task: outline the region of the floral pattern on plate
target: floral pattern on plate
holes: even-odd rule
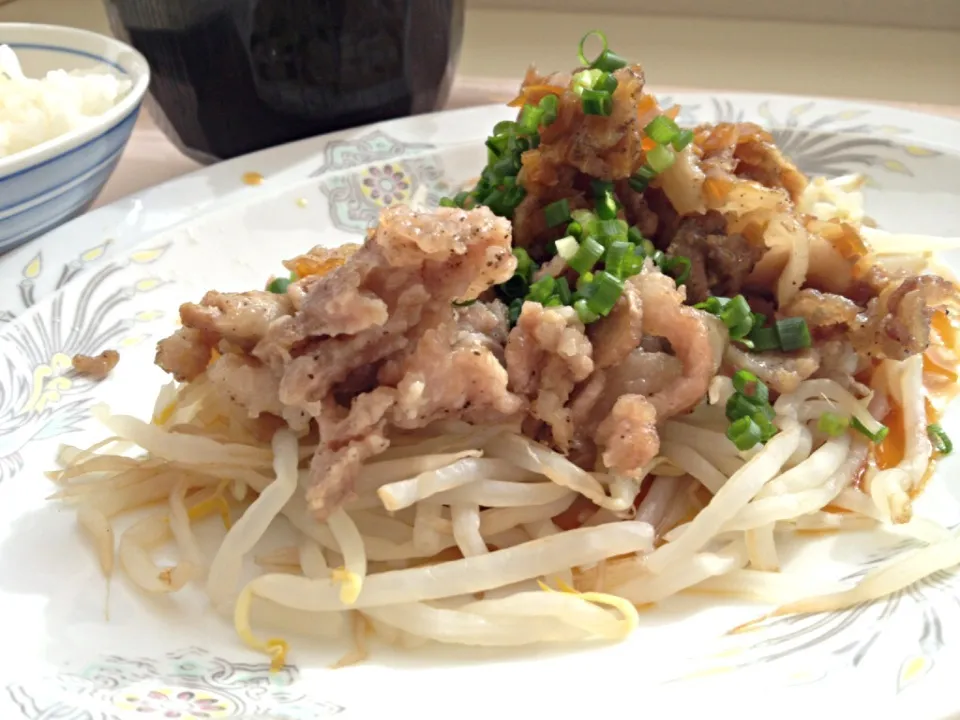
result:
[[[343,707],[311,696],[302,682],[298,684],[299,670],[290,664],[278,672],[271,671],[269,665],[236,663],[213,655],[201,648],[189,648],[156,658],[104,657],[74,673],[62,673],[55,678],[43,679],[31,684],[12,684],[5,688],[7,696],[25,720],[118,720],[122,718],[160,718],[172,720],[215,720],[221,718],[267,717],[278,720],[317,720],[334,716],[344,711]]]
[[[150,336],[152,324],[164,317],[164,311],[150,306],[148,294],[166,281],[147,272],[128,273],[130,269],[149,266],[161,258],[168,247],[160,246],[131,253],[125,260],[108,264],[87,275],[75,303],[66,303],[62,294],[52,303],[36,310],[29,323],[12,323],[0,330],[0,482],[12,477],[24,466],[20,450],[28,443],[55,437],[73,431],[86,416],[94,383],[75,374],[72,369],[72,357],[77,354],[94,355],[108,348],[123,350],[138,344]],[[41,250],[22,269],[18,290],[25,305],[34,306],[34,285],[45,271]],[[60,270],[57,286],[62,288],[98,259],[107,248],[102,244],[84,251]],[[124,279],[117,283],[118,274]]]
[[[871,111],[863,108],[848,108],[825,111],[817,101],[807,101],[793,105],[784,111],[774,111],[769,101],[761,101],[754,107],[729,99],[712,98],[708,104],[681,105],[680,122],[685,125],[708,123],[753,121],[771,130],[778,148],[806,174],[832,177],[857,172],[867,174],[870,185],[878,187],[880,183],[869,173],[874,169],[912,177],[912,160],[941,156],[940,151],[916,144],[903,144],[893,140],[891,136],[904,136],[910,133],[907,128],[870,122]],[[672,97],[660,100],[665,107],[672,103]]]

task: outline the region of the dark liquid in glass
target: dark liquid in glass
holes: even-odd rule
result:
[[[190,156],[205,162],[241,155],[265,147],[344,128],[437,109],[445,102],[462,38],[463,0],[106,0],[114,32],[142,52],[152,67],[151,110],[165,132]]]

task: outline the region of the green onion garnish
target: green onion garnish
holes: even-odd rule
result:
[[[761,442],[765,443],[778,433],[778,429],[773,425],[770,414],[763,412],[768,408],[773,409],[768,405],[764,405],[760,411],[754,414],[751,418],[760,429],[761,433]]]
[[[547,227],[552,228],[564,223],[570,220],[570,211],[568,199],[562,199],[545,206],[544,211]]]
[[[717,315],[728,329],[731,339],[740,339],[745,337],[753,327],[753,317],[748,303],[742,295],[737,295],[724,305]]]
[[[572,304],[581,322],[586,325],[594,322],[600,317],[590,309],[586,299],[581,298],[577,300]]]
[[[933,446],[934,451],[942,455],[947,455],[951,453],[953,448],[952,442],[947,434],[938,423],[934,423],[927,426],[927,432]]]
[[[521,313],[524,302],[523,298],[517,298],[511,302],[508,308],[508,321],[511,327],[515,325]]]
[[[445,207],[450,208],[457,207],[455,200],[448,197],[441,197],[438,203],[440,207]]]
[[[758,412],[759,407],[759,403],[754,402],[752,399],[741,393],[733,393],[727,401],[725,408],[725,413],[727,418],[732,421],[738,420],[744,417],[751,417]]]
[[[824,412],[818,420],[817,429],[831,437],[838,437],[844,434],[848,429],[850,425],[850,419],[832,412]]]
[[[545,96],[538,102],[538,108],[543,111],[543,115],[541,121],[545,127],[553,123],[557,117],[559,101],[556,95],[550,94]]]
[[[762,352],[780,349],[780,342],[775,328],[772,327],[768,328],[756,327],[756,321],[754,327],[746,337],[752,345],[751,349],[755,352]]]
[[[572,293],[566,278],[561,276],[556,279],[555,288],[555,294],[563,305],[570,305],[572,301]]]
[[[598,68],[607,72],[611,72],[627,65],[627,61],[613,51],[609,50],[606,37],[604,33],[598,30],[593,30],[583,36],[578,47],[578,58],[582,65],[588,66],[592,68]],[[596,35],[601,41],[603,45],[601,52],[592,62],[588,61],[584,53],[584,46],[586,42],[592,35]]]
[[[672,119],[664,115],[661,115],[654,118],[644,129],[644,133],[657,143],[661,145],[665,145],[670,144],[679,133],[680,129]]]
[[[527,295],[529,287],[527,279],[519,273],[515,273],[511,278],[498,286],[498,292],[508,299],[521,299]]]
[[[541,120],[544,114],[544,110],[529,104],[525,104],[522,109],[517,124],[521,132],[528,133],[533,133],[537,132]]]
[[[609,272],[600,270],[596,275],[593,285],[593,292],[587,300],[588,307],[598,315],[605,316],[610,313],[623,292],[624,286],[622,281]]]
[[[529,281],[532,276],[534,269],[534,264],[528,252],[523,247],[514,247],[512,252],[518,262],[514,273]]]
[[[591,270],[604,253],[605,247],[593,237],[588,235],[582,238],[578,249],[574,257],[567,262],[571,268],[581,275]]]
[[[584,297],[588,296],[592,292],[593,286],[594,276],[592,272],[587,272],[580,275],[577,281],[576,289],[579,294]]]
[[[609,116],[612,112],[612,97],[609,92],[596,91],[587,89],[582,92],[582,105],[583,111],[586,115]]]
[[[615,218],[607,220],[601,220],[597,222],[597,233],[603,243],[608,245],[611,242],[619,240],[625,241],[628,233],[628,227],[626,222]]]
[[[675,151],[680,152],[692,142],[694,138],[694,132],[689,129],[682,129],[673,139],[671,144]]]
[[[785,351],[793,351],[810,347],[812,343],[810,332],[805,319],[801,317],[791,317],[778,320],[775,326],[781,349]]]
[[[675,154],[671,147],[664,145],[658,145],[646,152],[646,160],[647,164],[654,173],[658,174],[663,172],[675,163]]]
[[[754,447],[761,442],[764,433],[758,424],[750,416],[744,416],[734,421],[728,428],[726,432],[727,436],[740,451],[746,451]]]
[[[677,286],[684,284],[689,279],[692,268],[692,264],[689,258],[682,256],[678,256],[665,259],[663,269],[674,278]]]
[[[612,189],[608,189],[596,197],[596,214],[602,220],[608,220],[615,219],[617,214],[617,202]]]
[[[644,238],[640,230],[635,226],[629,226],[627,236],[630,242],[639,247],[641,247],[644,241]]]
[[[556,279],[549,275],[530,285],[529,292],[527,296],[528,300],[541,303],[542,304],[546,302],[554,292],[556,283]]]
[[[639,169],[629,178],[628,183],[633,190],[640,193],[644,192],[656,174],[650,167],[645,165]]]
[[[603,72],[595,79],[592,90],[595,90],[612,94],[616,89],[618,85],[618,81],[613,75],[608,72]]]
[[[566,230],[567,234],[574,237],[579,239],[583,231],[583,229],[579,222],[573,221],[568,225]]]
[[[267,291],[276,294],[285,294],[291,282],[291,279],[279,277],[272,280],[267,287]]]
[[[608,247],[604,257],[604,263],[606,271],[620,278],[625,278],[624,269],[624,262],[628,255],[632,255],[634,247],[631,243],[620,241],[611,242]]]
[[[556,254],[560,255],[565,261],[569,262],[576,254],[579,249],[579,244],[575,238],[570,235],[555,241]]]
[[[746,370],[738,370],[732,378],[734,389],[738,392],[752,399],[761,404],[769,403],[769,388],[752,373]]]
[[[889,432],[888,427],[878,423],[878,431],[872,432],[855,416],[850,418],[850,427],[864,435],[874,443],[879,444],[885,439]]]
[[[724,298],[717,296],[710,296],[703,302],[695,304],[693,308],[702,310],[714,315],[718,315],[721,309],[729,302],[729,298]]]

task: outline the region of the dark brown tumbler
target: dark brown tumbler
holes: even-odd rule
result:
[[[222,160],[281,143],[349,127],[437,109],[445,104],[461,44],[463,28],[463,0],[105,0],[114,34],[138,49],[150,62],[152,73],[150,112],[164,131],[187,155],[204,163]]]

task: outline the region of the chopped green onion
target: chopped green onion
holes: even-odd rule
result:
[[[493,135],[497,136],[500,135],[508,135],[514,133],[517,128],[515,121],[505,120],[497,123],[493,129]]]
[[[574,302],[573,306],[581,322],[586,325],[594,322],[600,317],[589,308],[587,300],[581,298]]]
[[[508,321],[511,327],[515,325],[521,313],[524,302],[523,298],[517,298],[511,302],[508,308]]]
[[[282,294],[286,293],[291,281],[289,278],[275,278],[267,285],[267,291],[276,294]]]
[[[635,226],[629,226],[627,234],[628,240],[635,245],[639,247],[644,243],[644,238],[640,230]]]
[[[597,81],[604,72],[598,69],[588,69],[576,73],[573,77],[573,89],[574,93],[581,97],[584,91],[593,89]]]
[[[676,256],[666,260],[664,264],[664,270],[674,278],[677,286],[684,284],[689,279],[692,268],[692,264],[689,258],[682,256]]]
[[[498,157],[508,150],[509,136],[503,135],[488,137],[485,143],[488,149],[490,150]]]
[[[951,453],[953,448],[952,442],[947,434],[938,423],[934,423],[927,426],[927,432],[933,446],[934,451],[942,455],[947,455]]]
[[[591,30],[582,37],[578,47],[578,59],[583,66],[592,67],[594,62],[600,59],[608,49],[608,43],[605,33],[599,30]],[[602,50],[593,61],[589,61],[584,54],[584,47],[589,38],[594,35],[598,37],[602,44]]]
[[[527,279],[518,273],[516,273],[509,279],[497,287],[498,291],[508,299],[521,299],[528,294],[529,285]]]
[[[624,286],[622,281],[609,272],[600,270],[596,275],[593,285],[593,292],[587,300],[589,308],[598,315],[605,316],[611,311],[623,292]]]
[[[609,116],[612,111],[612,97],[609,92],[596,91],[587,89],[582,92],[582,107],[583,111],[586,115]]]
[[[889,432],[888,427],[878,423],[879,427],[877,431],[871,432],[857,417],[853,416],[850,420],[850,427],[859,432],[876,444],[881,443],[886,437]]]
[[[643,255],[638,255],[635,247],[632,252],[625,257],[621,266],[621,272],[620,276],[624,279],[631,277],[641,272],[645,259]]]
[[[825,412],[818,418],[817,429],[831,437],[838,437],[844,434],[848,430],[850,423],[848,418],[832,412]]]
[[[810,332],[805,319],[801,317],[789,317],[777,321],[775,326],[781,349],[788,352],[810,347],[812,343]]]
[[[571,213],[574,221],[582,228],[578,239],[582,239],[585,236],[598,234],[598,226],[599,220],[593,212],[585,210],[576,210]]]
[[[737,295],[724,305],[718,315],[728,329],[732,339],[740,339],[747,336],[753,326],[753,317],[748,303],[742,295]]]
[[[553,295],[541,304],[545,307],[561,307],[563,304],[559,297],[557,295]]]
[[[656,253],[656,249],[652,241],[648,239],[643,239],[642,246],[643,252],[647,257],[651,257]]]
[[[528,252],[524,248],[518,247],[514,247],[512,252],[517,261],[515,272],[526,280],[530,279],[534,271],[534,264]]]
[[[604,244],[608,244],[614,241],[626,241],[628,231],[628,227],[625,221],[614,218],[609,220],[602,220],[597,223],[597,233]]]
[[[557,117],[559,100],[557,96],[553,94],[549,94],[540,99],[537,107],[543,111],[542,124],[547,126],[553,123]]]
[[[581,274],[577,281],[576,289],[579,294],[585,297],[592,292],[592,284],[594,280],[594,276],[592,272],[587,272],[582,274]]]
[[[570,211],[568,199],[561,199],[546,206],[544,209],[547,227],[552,228],[564,223],[570,219]]]
[[[646,161],[650,168],[657,174],[662,173],[675,163],[675,153],[668,145],[658,145],[646,152]]]
[[[731,423],[726,432],[727,436],[740,451],[746,451],[754,447],[761,442],[763,432],[757,423],[750,416],[746,416],[738,419]]]
[[[649,184],[656,175],[652,168],[646,165],[639,169],[629,178],[628,183],[632,189],[639,193],[644,192]]]
[[[614,183],[611,181],[599,179],[591,179],[590,182],[591,193],[593,197],[598,198],[607,192],[613,192],[614,188]]]
[[[659,115],[652,120],[643,130],[646,135],[660,145],[666,145],[671,143],[678,134],[680,130],[675,121],[664,115]]]
[[[679,152],[686,148],[694,139],[694,132],[689,129],[683,129],[673,138],[671,144],[675,151]]]
[[[623,271],[624,262],[628,255],[632,253],[634,247],[631,243],[620,241],[611,242],[608,247],[604,257],[604,263],[606,271],[620,278],[626,277]]]
[[[572,301],[572,293],[566,278],[561,276],[556,279],[555,288],[555,292],[562,305],[570,305]]]
[[[569,262],[576,254],[579,249],[579,244],[576,239],[570,236],[568,236],[555,241],[556,253],[561,256],[565,261]]]
[[[448,197],[442,197],[439,201],[439,206],[442,207],[452,208],[457,207],[455,200]]]
[[[717,296],[710,296],[703,302],[695,304],[693,308],[702,310],[714,315],[718,315],[721,310],[729,301],[729,299]]]
[[[533,133],[537,132],[541,120],[544,114],[544,110],[529,104],[525,104],[522,109],[518,121],[518,125],[520,130],[525,133]]]
[[[566,230],[567,234],[574,237],[579,239],[583,231],[583,229],[579,222],[573,221],[568,225]]]
[[[593,89],[598,91],[605,92],[612,94],[616,89],[618,85],[617,79],[611,74],[607,72],[602,72],[596,79],[593,85]]]
[[[579,248],[573,258],[568,261],[568,265],[574,270],[581,275],[591,270],[596,263],[602,256],[604,252],[604,246],[594,238],[588,235],[582,238]]]
[[[475,304],[478,300],[475,298],[470,300],[460,301],[455,301],[451,304],[456,307],[467,307]]]
[[[526,299],[536,302],[544,303],[553,293],[555,289],[556,281],[553,277],[548,275],[530,285],[530,289]]]
[[[743,417],[751,417],[759,411],[760,403],[754,402],[752,399],[741,393],[733,393],[727,401],[725,408],[726,417],[731,421],[735,421]]]
[[[769,388],[752,373],[746,370],[738,370],[733,377],[733,385],[736,391],[753,400],[759,403],[764,404],[769,402]]]
[[[755,322],[754,327],[746,337],[752,345],[751,349],[755,352],[762,352],[780,349],[780,342],[775,328],[767,328],[757,327]]]
[[[597,196],[596,203],[596,214],[602,220],[610,220],[616,218],[618,208],[616,199],[612,189],[607,189],[601,195]]]
[[[763,412],[761,411],[751,416],[751,418],[761,431],[761,443],[765,443],[773,437],[778,431],[771,421],[771,418]]]

